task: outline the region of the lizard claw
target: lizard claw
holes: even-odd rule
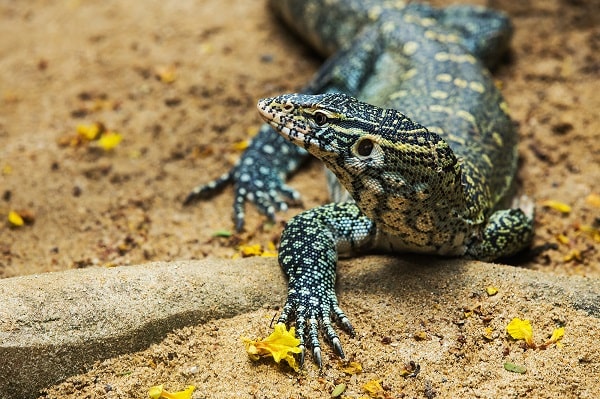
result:
[[[198,200],[203,199],[209,198],[221,191],[232,180],[233,174],[233,170],[223,174],[219,177],[203,185],[198,186],[192,189],[183,202],[183,205],[186,206]]]
[[[302,368],[305,360],[305,354],[306,350],[304,345],[300,344],[299,347],[301,350],[299,357],[299,367]]]
[[[339,357],[343,359],[345,356],[344,352],[342,348],[340,340],[337,337],[333,339],[331,343],[334,349],[334,350]]]
[[[320,347],[316,346],[318,347],[314,347],[312,351],[313,353],[313,358],[319,369],[323,368],[322,367],[322,360],[321,351]]]

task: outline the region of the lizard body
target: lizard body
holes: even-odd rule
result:
[[[516,253],[529,244],[533,233],[532,210],[503,209],[517,166],[517,134],[507,113],[507,107],[487,70],[505,50],[511,34],[511,25],[504,14],[478,7],[458,6],[438,10],[422,4],[399,5],[394,1],[320,0],[279,0],[270,4],[289,25],[329,59],[301,93],[260,100],[258,108],[267,122],[235,168],[212,185],[195,189],[189,198],[203,196],[233,179],[237,194],[234,206],[237,228],[242,228],[244,199],[251,199],[271,218],[276,210],[286,207],[282,197],[296,199],[299,195],[283,183],[287,174],[296,169],[308,152],[322,160],[351,196],[345,201],[308,210],[293,218],[283,230],[278,259],[289,280],[288,298],[278,321],[295,322],[298,338],[311,347],[316,361],[320,364],[319,324],[338,354],[343,356],[340,340],[330,320],[332,315],[352,334],[352,326],[337,302],[334,287],[338,255],[358,253],[376,249],[392,252],[416,252],[491,260]],[[332,192],[343,192],[334,186]]]

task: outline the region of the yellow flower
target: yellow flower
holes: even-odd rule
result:
[[[187,387],[184,391],[174,392],[169,392],[163,389],[163,384],[151,387],[148,392],[149,397],[152,399],[158,399],[162,398],[165,399],[191,399],[193,391],[195,390],[195,386],[191,385]]]
[[[524,320],[517,318],[513,318],[506,328],[508,333],[513,339],[520,340],[520,339],[524,340],[531,349],[537,347],[533,341],[533,333],[530,321],[526,319]]]
[[[273,333],[264,339],[255,341],[247,338],[242,338],[249,356],[251,360],[255,361],[262,357],[266,357],[271,356],[278,364],[281,360],[285,360],[294,370],[298,371],[299,369],[293,354],[302,352],[298,346],[301,341],[295,337],[295,328],[292,326],[288,332],[284,323],[279,323],[275,325]]]

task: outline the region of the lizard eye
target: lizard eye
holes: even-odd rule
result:
[[[314,113],[313,117],[315,122],[318,126],[322,126],[328,123],[329,119],[327,115],[325,113],[317,111],[317,112]]]
[[[373,141],[367,138],[365,138],[359,142],[356,148],[358,155],[365,157],[370,155],[374,147],[374,145]]]

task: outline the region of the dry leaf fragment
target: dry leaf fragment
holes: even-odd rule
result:
[[[526,372],[526,368],[523,366],[517,365],[511,362],[505,362],[504,365],[505,370],[516,373],[523,374]]]
[[[255,361],[262,357],[272,357],[277,364],[282,360],[286,361],[296,372],[300,369],[293,354],[301,353],[302,350],[299,348],[300,340],[295,337],[295,328],[292,326],[288,332],[284,323],[279,323],[275,325],[273,333],[264,339],[255,341],[243,337],[242,339],[245,345],[247,353],[251,360]]]
[[[342,393],[346,390],[347,386],[346,384],[342,383],[340,384],[338,384],[331,393],[331,397],[334,398],[341,396]]]

